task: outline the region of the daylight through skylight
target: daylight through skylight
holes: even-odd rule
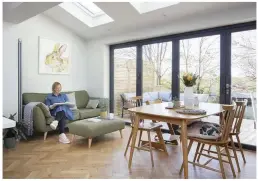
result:
[[[180,2],[176,2],[172,1],[174,2],[130,2],[131,5],[141,14],[145,13],[159,9],[174,5],[178,4]]]
[[[86,1],[82,2],[65,2],[58,5],[76,18],[90,27],[93,27],[108,23],[114,21],[111,17],[110,17],[96,5],[92,2],[89,2]]]
[[[94,3],[85,1],[83,2],[74,2],[74,4],[86,13],[91,16],[94,17],[105,14],[104,11],[102,11],[98,6],[97,7]]]

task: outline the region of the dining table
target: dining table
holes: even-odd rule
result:
[[[223,111],[222,104],[212,103],[200,103],[192,109],[198,109],[205,110],[205,114],[192,115],[179,113],[176,111],[180,109],[185,109],[184,107],[174,108],[168,108],[168,102],[163,102],[165,103],[146,105],[138,107],[130,108],[129,112],[135,112],[135,119],[134,124],[132,128],[133,132],[131,143],[130,153],[128,165],[128,168],[131,169],[133,156],[135,147],[137,134],[139,126],[140,120],[154,120],[160,122],[164,122],[173,124],[181,126],[181,131],[180,136],[183,155],[183,160],[184,178],[187,179],[188,177],[188,161],[187,138],[187,126],[190,121],[195,120],[199,120],[206,117],[213,115],[220,115]]]

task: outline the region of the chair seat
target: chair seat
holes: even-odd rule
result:
[[[221,135],[220,130],[220,126],[217,124],[208,122],[198,121],[187,126],[187,129],[188,137],[193,137],[208,140],[218,140]],[[181,128],[177,131],[180,132],[181,132]]]
[[[202,143],[206,144],[215,145],[220,145],[230,142],[230,139],[227,140],[229,141],[224,142],[226,141],[219,141],[219,137],[217,140],[213,140],[209,139],[199,138],[188,136],[188,139],[191,140]]]
[[[149,130],[152,130],[162,127],[162,124],[158,123],[143,123],[145,124],[140,124],[138,128],[138,130],[147,130],[145,131]],[[131,127],[134,127],[132,124]]]
[[[124,109],[128,109],[136,107],[132,104],[133,103],[128,102],[127,101],[123,107]]]

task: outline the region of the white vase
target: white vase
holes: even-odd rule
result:
[[[185,87],[184,92],[184,104],[185,108],[193,108],[194,99],[193,88],[194,87]]]

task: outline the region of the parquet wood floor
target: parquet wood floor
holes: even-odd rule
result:
[[[104,178],[162,178],[166,179],[177,178],[183,178],[183,175],[179,175],[179,171],[182,161],[182,155],[180,146],[167,145],[169,156],[166,156],[164,152],[154,151],[154,168],[151,167],[151,161],[149,152],[136,150],[133,159],[131,173],[128,169],[128,161],[129,153],[126,158],[123,155],[130,132],[130,127],[126,126],[126,128],[123,132],[123,138],[120,137],[119,131],[112,133],[93,139],[91,148],[89,149],[87,144],[87,140],[81,137],[77,137],[75,143],[66,145],[58,143],[58,134],[50,134],[45,142],[43,139],[43,135],[28,142],[20,142],[15,149],[11,150],[3,149],[3,178]],[[243,178],[247,179],[256,178],[256,152],[245,151],[247,162],[245,166],[240,158],[241,173],[237,173],[237,178]],[[221,174],[201,168],[193,166],[189,163],[189,178],[196,179],[221,178]],[[227,178],[233,178],[229,165],[224,164]],[[210,163],[215,168],[219,168],[219,163],[215,160]],[[193,159],[194,144],[191,152],[188,158]],[[143,138],[147,139],[147,135],[143,135]],[[68,134],[69,138],[72,135]],[[205,157],[204,159],[200,161],[205,161]]]

